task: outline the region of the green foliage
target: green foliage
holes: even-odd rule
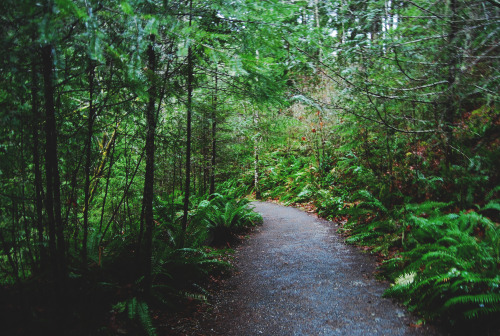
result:
[[[484,183],[491,170],[477,170],[477,165],[455,166],[448,171],[458,178],[440,177],[435,166],[423,166],[418,170],[412,170],[419,161],[412,155],[404,154],[409,149],[406,145],[399,149],[404,165],[396,166],[392,177],[379,176],[378,172],[382,167],[377,156],[361,156],[352,152],[352,148],[340,148],[339,152],[348,151],[328,167],[321,183],[314,183],[322,178],[307,159],[274,152],[267,159],[262,183],[267,197],[278,198],[286,203],[314,201],[319,214],[330,219],[346,219],[340,231],[349,235],[346,242],[370,247],[371,252],[379,254],[385,258],[382,268],[384,274],[395,283],[385,294],[402,299],[411,309],[428,319],[443,319],[457,324],[463,317],[474,320],[495,316],[499,311],[498,301],[500,278],[498,274],[500,235],[498,225],[489,218],[497,218],[498,209],[495,188],[491,189],[484,207],[476,206],[477,211],[457,211],[457,205],[466,205],[478,200],[478,195],[489,189]],[[460,190],[465,190],[469,197],[467,202],[463,202]],[[433,201],[429,198],[432,193],[447,201]],[[443,187],[457,191],[456,195],[443,192]],[[420,202],[401,204],[401,200],[412,200],[412,198]],[[393,183],[389,189],[386,183]]]
[[[181,240],[185,238],[185,246],[196,248],[211,244],[221,246],[234,239],[235,234],[262,222],[262,217],[254,211],[246,198],[238,198],[238,196],[245,192],[246,188],[239,187],[237,182],[226,182],[226,184],[219,186],[219,190],[225,194],[218,193],[211,195],[206,195],[199,197],[195,195],[190,198],[188,217],[189,224],[185,236],[180,223],[182,216],[182,194],[176,196],[172,195],[165,200],[160,197],[156,199],[155,212],[163,224],[159,233],[172,248],[179,248]]]
[[[196,299],[205,302],[207,293],[203,284],[209,275],[214,275],[223,273],[231,269],[232,265],[229,263],[227,255],[229,251],[223,250],[219,250],[206,247],[194,248],[173,248],[168,245],[157,242],[152,264],[153,268],[152,272],[155,280],[152,291],[153,296],[161,303],[175,309],[177,303],[187,299]]]
[[[149,336],[153,336],[157,335],[156,330],[153,324],[150,313],[148,304],[141,300],[137,299],[137,297],[133,297],[125,302],[120,302],[112,307],[117,312],[122,313],[126,311],[128,318],[133,321],[137,321],[140,325],[144,332]]]
[[[318,187],[315,176],[317,172],[309,158],[299,157],[289,154],[276,151],[270,155],[265,164],[270,166],[265,168],[264,175],[261,179],[261,185],[263,196],[268,198],[279,199],[287,204],[306,202],[313,199],[318,189]]]
[[[244,229],[262,222],[262,217],[251,209],[248,199],[235,199],[230,196],[224,196],[220,194],[213,194],[210,201],[206,200],[202,201],[198,204],[196,212],[193,216],[193,222],[206,227],[208,231],[208,236],[207,243],[217,246],[222,246],[233,240],[233,236]]]
[[[200,278],[227,266],[222,255],[204,245],[227,245],[245,228],[261,221],[242,197],[252,191],[255,172],[264,198],[278,199],[286,204],[305,203],[316,206],[321,216],[341,221],[349,242],[366,245],[389,259],[383,268],[396,284],[393,290],[428,317],[459,314],[472,318],[494,314],[498,300],[496,291],[499,249],[498,242],[500,161],[498,93],[500,61],[493,55],[500,36],[497,26],[500,9],[491,1],[477,3],[458,0],[452,3],[422,0],[420,4],[392,1],[234,1],[230,5],[220,1],[177,1],[80,1],[59,0],[42,3],[32,0],[2,1],[0,110],[0,283],[5,286],[20,285],[33,279],[53,283],[57,273],[90,281],[94,270],[110,273],[104,281],[138,283],[137,251],[152,248],[154,277],[164,282],[164,297],[204,296]],[[156,155],[153,245],[145,246],[143,193],[146,165],[144,158],[147,101],[155,97]],[[186,178],[186,90],[190,66],[195,66],[192,102],[191,190],[187,228],[181,226]],[[149,308],[136,301],[129,311],[140,321]],[[46,130],[51,103],[55,109],[54,132]],[[61,179],[48,186],[53,171],[43,169],[53,162]],[[156,56],[156,72],[151,70],[147,54],[150,44]],[[54,232],[49,216],[55,211],[63,232]],[[54,188],[56,207],[48,208],[49,188]],[[86,205],[86,180],[90,180],[90,199]],[[58,159],[49,159],[50,149],[57,149]],[[212,180],[217,193],[207,196]],[[49,50],[50,59],[43,59],[41,50]],[[52,132],[58,136],[55,144],[49,140]],[[51,264],[55,260],[70,273]],[[193,65],[186,62],[191,49]],[[43,76],[53,70],[53,79]],[[254,172],[256,153],[260,159]],[[145,331],[151,323],[144,319]]]
[[[330,190],[319,189],[315,200],[315,204],[317,208],[318,214],[324,218],[331,220],[344,216],[348,214],[349,209],[344,206],[347,201],[347,194],[343,193],[339,196],[335,196],[335,192],[339,193],[338,189],[334,191]]]
[[[161,302],[174,307],[176,302],[187,298],[205,300],[207,293],[202,285],[209,275],[224,273],[232,267],[227,256],[228,251],[216,249],[208,246],[225,247],[236,240],[236,234],[261,222],[262,218],[259,213],[254,212],[247,199],[233,197],[242,192],[230,184],[226,184],[219,189],[227,194],[215,194],[208,196],[199,197],[195,195],[190,198],[187,231],[183,231],[180,223],[182,216],[182,194],[157,197],[155,201],[155,216],[159,225],[155,236],[152,266],[153,280],[153,295]]]
[[[414,206],[412,210],[405,218],[405,223],[409,223],[409,231],[406,235],[404,244],[406,251],[399,254],[397,258],[399,265],[387,261],[384,269],[395,278],[395,284],[388,290],[385,295],[402,298],[410,308],[429,318],[446,317],[453,323],[459,321],[461,316],[468,318],[476,318],[486,315],[493,315],[499,311],[500,277],[498,273],[500,237],[500,230],[495,223],[475,212],[452,213],[443,215],[431,201],[421,207]],[[410,281],[400,281],[406,274],[413,274]],[[434,213],[428,213],[431,208]],[[447,205],[439,204],[442,208]]]

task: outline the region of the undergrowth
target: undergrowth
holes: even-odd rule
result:
[[[476,145],[462,160],[455,160],[456,164],[446,166],[439,151],[439,142],[434,138],[405,141],[400,137],[392,140],[390,149],[382,142],[378,148],[375,139],[368,144],[361,142],[360,149],[356,150],[352,140],[347,147],[340,146],[325,155],[319,165],[311,153],[275,151],[265,159],[261,183],[262,193],[266,198],[277,199],[286,204],[313,203],[320,216],[337,222],[348,243],[362,246],[379,257],[381,275],[390,280],[392,284],[383,295],[399,299],[426,321],[437,321],[457,330],[471,328],[491,328],[500,313],[500,202],[496,163],[500,152],[497,142],[484,143],[479,137],[460,139]],[[382,162],[384,150],[390,150],[391,164]]]
[[[241,198],[242,191],[224,183],[215,194],[190,197],[188,225],[186,232],[182,231],[182,194],[157,196],[154,202],[154,214],[155,226],[152,260],[152,290],[147,294],[142,291],[144,278],[139,276],[141,267],[138,263],[137,252],[137,232],[133,230],[125,231],[116,231],[116,235],[107,241],[93,231],[89,236],[89,259],[93,262],[86,272],[73,267],[63,296],[56,306],[51,293],[63,293],[53,289],[54,283],[43,283],[47,291],[38,291],[44,280],[40,278],[32,278],[19,288],[2,285],[0,289],[0,308],[7,318],[3,328],[8,335],[25,334],[50,334],[93,335],[105,335],[126,333],[137,335],[157,335],[158,322],[189,304],[207,302],[210,279],[227,276],[232,269],[231,246],[238,242],[245,230],[262,222],[262,217],[254,212],[247,199]]]

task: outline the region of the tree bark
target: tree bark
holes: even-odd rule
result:
[[[41,271],[45,270],[47,266],[47,252],[44,246],[44,235],[43,212],[43,185],[40,164],[40,160],[39,149],[40,145],[39,140],[39,129],[41,122],[39,101],[38,98],[39,89],[38,80],[38,70],[34,59],[31,68],[32,73],[31,84],[32,108],[32,115],[33,121],[32,128],[33,150],[33,156],[35,193],[36,223],[39,251],[39,264],[38,266]]]
[[[188,91],[187,94],[187,111],[186,150],[186,159],[185,182],[185,191],[183,207],[182,228],[183,234],[181,240],[181,247],[184,247],[188,221],[188,215],[190,191],[191,179],[191,141],[192,133],[191,129],[192,119],[192,103],[193,81],[193,59],[191,44],[188,49],[188,63],[187,65],[188,69],[187,86]],[[189,27],[192,23],[192,0],[190,0],[189,21]]]
[[[93,128],[95,117],[95,111],[93,103],[94,86],[95,66],[91,60],[90,60],[88,76],[89,86],[89,110],[88,117],[86,146],[85,179],[84,194],[85,192],[85,199],[83,215],[83,235],[81,255],[83,268],[86,269],[88,264],[87,259],[88,222],[88,216],[90,200],[90,182],[91,166],[92,144]]]
[[[213,101],[212,118],[212,135],[211,133],[212,141],[212,153],[211,158],[210,181],[210,188],[209,192],[211,195],[215,193],[215,174],[216,156],[217,152],[216,151],[217,147],[216,142],[217,113],[218,93],[218,76],[216,71],[215,78],[215,89]]]
[[[45,131],[46,135],[45,152],[46,194],[46,208],[49,224],[49,247],[51,258],[51,263],[56,283],[63,284],[66,272],[65,257],[65,246],[61,214],[60,185],[57,150],[57,139],[55,111],[53,75],[53,56],[52,58],[53,47],[49,44],[42,48],[43,75],[44,81],[45,115]]]
[[[261,199],[261,193],[259,181],[259,152],[258,143],[259,139],[258,138],[258,134],[256,134],[254,138],[254,184],[255,196],[257,200]],[[254,124],[256,128],[256,131],[258,131],[258,118],[259,120],[258,112],[255,112],[254,119]]]
[[[455,47],[455,40],[458,29],[457,22],[457,0],[450,0],[450,7],[451,15],[448,39],[448,44],[447,57],[449,57],[448,68],[448,76],[447,80],[448,84],[448,90],[449,90],[445,109],[444,122],[445,144],[445,163],[448,168],[453,162],[452,148],[453,138],[453,126],[455,119],[456,110],[458,107],[459,103],[456,96],[456,84],[457,66],[458,62],[456,54],[457,50]]]
[[[150,79],[149,99],[146,111],[146,125],[147,129],[145,150],[146,154],[146,164],[144,188],[143,198],[144,220],[145,231],[144,232],[144,256],[143,260],[144,266],[144,292],[147,297],[149,295],[152,283],[152,253],[153,221],[153,208],[154,186],[154,166],[155,144],[155,129],[156,131],[155,105],[157,89],[155,81],[156,57],[154,47],[155,39],[155,35],[150,34],[150,44],[147,51],[148,61],[148,68]]]

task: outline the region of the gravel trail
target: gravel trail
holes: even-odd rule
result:
[[[263,215],[264,224],[236,250],[237,273],[227,280],[222,289],[214,299],[213,311],[216,321],[204,331],[209,335],[348,335],[356,336],[377,335],[441,335],[429,326],[416,327],[411,325],[416,319],[401,306],[389,299],[381,297],[388,284],[374,280],[375,260],[370,256],[362,253],[355,248],[344,244],[332,223],[319,219],[298,209],[262,202],[253,202],[256,211]]]

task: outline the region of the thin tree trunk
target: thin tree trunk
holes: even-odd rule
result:
[[[89,199],[89,203],[91,203],[93,199],[96,189],[101,178],[103,174],[107,159],[112,147],[114,150],[114,146],[116,138],[118,132],[119,122],[117,122],[114,130],[112,135],[110,139],[105,146],[101,156],[101,159],[92,179],[93,183],[91,183],[90,188]],[[104,147],[105,140],[105,136],[102,141]],[[94,119],[96,112],[94,109]],[[111,168],[111,162],[110,165]]]
[[[23,260],[18,257],[19,249],[17,241],[19,228],[17,226],[20,221],[19,219],[18,206],[16,198],[12,198],[12,225],[10,226],[10,230],[12,246],[13,260],[15,264],[16,274],[19,275],[20,262],[21,264],[21,272],[22,270],[22,264]],[[20,284],[20,278],[17,278],[18,283]]]
[[[448,37],[448,49],[447,56],[449,57],[448,74],[447,83],[448,81],[448,100],[445,109],[444,121],[445,145],[445,158],[446,166],[449,167],[453,160],[452,156],[453,128],[456,110],[458,106],[455,86],[457,70],[457,50],[455,47],[455,40],[458,29],[457,22],[457,0],[450,0],[451,19],[450,20],[450,31]]]
[[[255,140],[254,151],[254,184],[255,196],[257,200],[261,199],[261,194],[259,182],[259,157],[258,152],[257,139]]]
[[[23,227],[25,234],[25,239],[22,240],[25,244],[29,260],[31,269],[36,269],[36,265],[35,260],[32,249],[32,244],[31,231],[28,225],[28,218],[26,208],[26,201],[25,184],[21,184],[21,201],[22,221]],[[21,132],[21,148],[20,152],[21,166],[21,174],[23,181],[27,181],[26,170],[26,164],[25,151],[26,153],[25,144],[25,133],[23,129]]]
[[[193,81],[193,66],[192,57],[193,59],[191,44],[188,49],[188,71],[187,86],[188,90],[187,109],[187,125],[186,138],[187,136],[186,145],[186,160],[185,183],[185,191],[183,208],[182,227],[183,234],[181,240],[181,247],[184,247],[186,231],[187,231],[188,213],[190,192],[191,178],[191,140],[192,134],[191,130],[192,116],[192,103]],[[190,27],[192,23],[192,0],[190,0],[189,25]]]
[[[314,0],[314,24],[318,31],[319,31],[321,27],[319,9],[319,0]],[[316,56],[321,63],[322,59],[322,50],[321,48],[323,45],[321,38],[319,41],[317,41],[319,44],[319,46],[316,52]]]
[[[51,256],[51,264],[56,282],[63,283],[65,276],[65,247],[62,226],[61,210],[60,191],[60,183],[57,152],[57,142],[55,112],[54,98],[52,45],[45,45],[42,50],[42,54],[44,85],[45,111],[45,131],[46,135],[45,152],[46,188],[46,208],[49,224],[49,248]]]
[[[137,163],[134,171],[130,179],[130,182],[125,186],[123,194],[118,204],[115,208],[110,218],[107,223],[105,228],[100,238],[99,245],[100,247],[108,230],[115,218],[121,205],[122,205],[125,198],[128,194],[131,186],[136,175],[139,169],[141,163],[145,153],[144,149]]]
[[[38,82],[38,70],[35,61],[32,61],[32,68],[31,90],[32,98],[32,111],[33,123],[32,127],[33,149],[34,176],[35,192],[36,216],[36,224],[38,235],[39,261],[39,269],[42,271],[46,269],[47,265],[47,252],[44,246],[44,236],[43,213],[43,189],[42,176],[40,167],[39,142],[39,129],[41,121],[39,107],[38,93],[39,89]]]
[[[114,161],[114,155],[115,145],[114,141],[113,141],[111,150],[109,167],[108,168],[108,172],[106,180],[105,192],[104,193],[103,200],[101,208],[101,215],[100,219],[99,230],[98,232],[101,233],[102,231],[102,227],[104,216],[107,197],[108,195],[110,180],[112,168]],[[116,133],[116,128],[115,131]]]
[[[53,136],[52,130],[49,128],[51,124],[48,121],[53,113],[54,107],[52,87],[51,80],[52,82],[52,48],[50,45],[44,47],[42,51],[43,65],[45,109],[45,134],[46,138],[45,149],[45,162],[46,184],[46,190],[45,205],[48,221],[49,245],[49,250],[51,262],[51,266],[55,279],[59,278],[60,271],[58,266],[55,229],[55,222],[53,194],[53,181],[52,177],[53,171],[53,157],[52,159],[50,148],[53,142],[52,138]]]
[[[154,174],[155,136],[156,123],[155,116],[156,85],[155,80],[156,57],[154,49],[155,35],[150,34],[150,44],[147,51],[148,59],[148,69],[150,76],[151,85],[149,91],[149,99],[146,114],[146,125],[147,129],[145,150],[146,154],[146,163],[144,189],[143,200],[145,230],[144,235],[144,293],[148,297],[152,283],[152,250],[153,224],[153,207],[154,185]]]
[[[217,70],[216,68],[215,81],[215,92],[213,100],[212,119],[212,154],[211,158],[210,181],[210,190],[209,192],[211,195],[215,193],[215,177],[216,157],[217,151],[216,153],[217,145],[216,147],[217,140],[216,136],[217,124],[217,114],[218,92],[218,77]]]
[[[90,60],[88,77],[89,85],[89,105],[88,124],[86,144],[85,180],[85,185],[84,189],[85,197],[85,202],[83,214],[83,235],[81,255],[82,259],[82,264],[85,270],[88,264],[87,257],[88,224],[88,217],[90,198],[90,181],[91,167],[92,145],[93,127],[95,118],[95,114],[93,102],[94,87],[95,65]]]
[[[259,181],[259,149],[258,147],[259,137],[257,133],[254,138],[254,187],[256,198],[257,200],[261,199],[261,193]],[[259,120],[258,112],[255,112],[254,119],[254,123],[256,130],[257,132],[258,130],[258,118]]]

